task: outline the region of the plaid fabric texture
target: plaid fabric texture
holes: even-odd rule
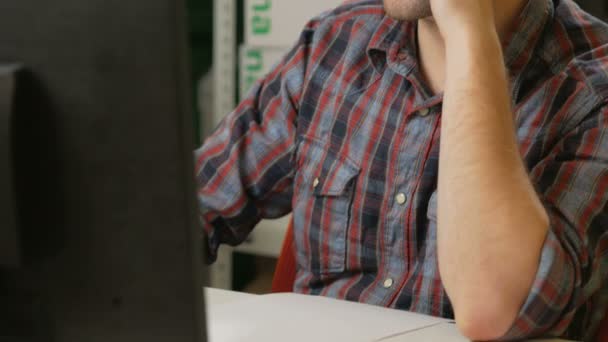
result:
[[[442,95],[431,95],[422,80],[417,61],[416,22],[399,22],[385,16],[381,0],[349,3],[312,20],[304,29],[296,45],[252,91],[196,153],[198,190],[203,224],[209,236],[212,260],[220,244],[241,244],[261,218],[275,218],[293,212],[297,267],[295,292],[332,297],[451,318],[454,313],[439,276],[437,257],[437,185]],[[509,70],[514,117],[522,158],[553,222],[545,244],[536,279],[529,296],[506,339],[546,335],[590,339],[605,312],[608,259],[608,26],[578,8],[571,0],[530,0],[510,37],[504,43],[505,64]]]

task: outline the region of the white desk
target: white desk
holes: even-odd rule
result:
[[[378,342],[433,342],[437,341],[456,342],[469,342],[458,331],[455,325],[447,320],[439,319],[361,304],[333,301],[322,298],[308,297],[295,297],[260,296],[230,291],[206,288],[205,295],[208,318],[208,326],[212,336],[211,342],[243,341],[252,342],[262,341],[269,342],[298,341],[297,337],[292,337],[291,332],[299,334],[303,341],[308,339],[304,336],[307,332],[301,328],[307,326],[316,331],[326,329],[321,335],[329,338],[317,337],[317,342],[334,341],[345,332],[358,328],[356,323],[349,326],[348,320],[365,320],[368,325],[370,320],[382,318],[378,325],[386,323],[387,318],[401,320],[405,326],[409,326],[405,331],[386,335],[371,339],[361,339],[361,341]],[[335,319],[336,315],[346,319],[336,325],[338,331],[330,331],[330,327],[339,321],[328,323],[328,319]],[[559,340],[535,340],[539,342],[555,342]],[[323,305],[326,301],[329,305],[320,310],[318,305]],[[307,310],[316,310],[314,315],[306,314]],[[282,335],[287,333],[291,334],[289,338]],[[420,324],[420,328],[413,328],[416,324]],[[239,327],[250,332],[239,331]],[[275,301],[278,298],[284,302]],[[313,305],[308,307],[308,301]]]
[[[206,307],[212,310],[220,305],[229,303],[253,297],[256,295],[239,292],[220,289],[210,288],[204,288]]]

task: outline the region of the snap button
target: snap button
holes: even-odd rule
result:
[[[407,196],[403,193],[398,193],[400,194],[396,195],[396,202],[400,205],[404,205],[407,201]]]

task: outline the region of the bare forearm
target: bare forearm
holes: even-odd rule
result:
[[[447,76],[442,124],[439,184],[439,225],[438,246],[441,275],[456,312],[457,318],[464,329],[475,320],[486,318],[495,323],[496,327],[489,327],[491,333],[509,328],[528,293],[536,272],[541,251],[548,228],[548,218],[530,181],[518,149],[507,80],[499,40],[496,32],[464,32],[458,39],[446,40],[447,56]],[[496,338],[501,336],[486,336]]]

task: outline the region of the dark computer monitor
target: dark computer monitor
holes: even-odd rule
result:
[[[205,342],[203,287],[206,272],[202,265],[202,231],[198,224],[192,152],[194,147],[192,120],[190,109],[184,4],[182,0],[51,0],[0,1],[0,111],[0,191],[1,207],[0,252],[0,341],[101,342]]]
[[[18,70],[18,66],[14,65],[0,65],[0,268],[14,268],[20,265],[21,255],[17,230],[14,184],[11,124],[13,115],[12,111],[15,88],[15,76]]]

